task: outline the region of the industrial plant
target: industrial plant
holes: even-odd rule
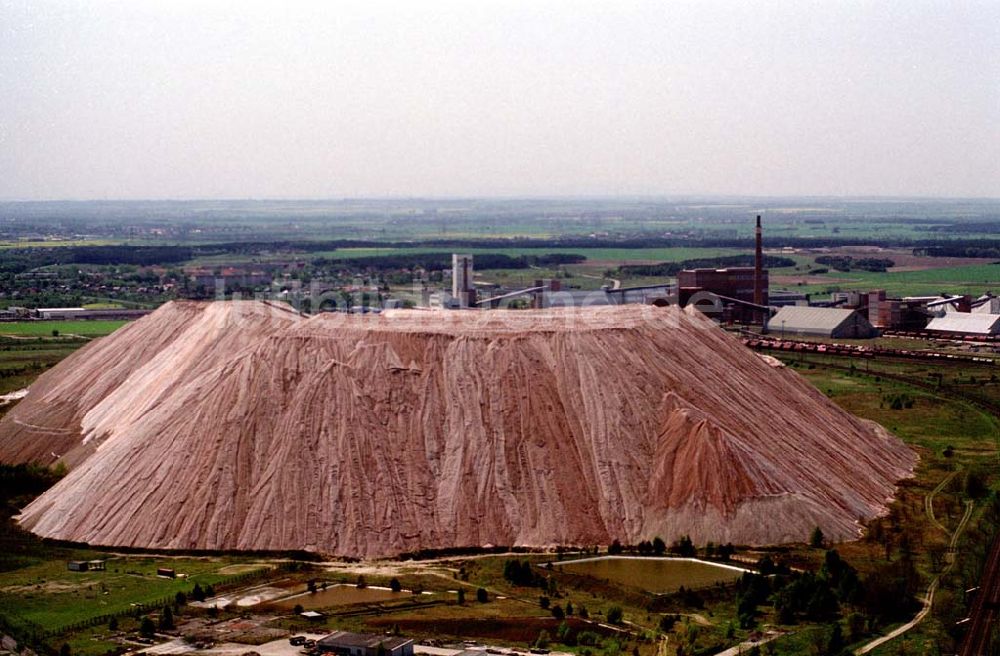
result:
[[[489,284],[478,290],[474,270],[474,256],[470,254],[453,254],[451,293],[426,291],[424,306],[433,308],[464,310],[510,307],[551,308],[638,304],[693,307],[724,325],[756,326],[765,334],[785,336],[813,336],[835,338],[868,339],[884,334],[903,334],[933,338],[994,340],[1000,337],[1000,299],[989,292],[976,298],[969,295],[947,295],[889,298],[884,290],[836,292],[826,298],[815,298],[790,290],[770,290],[768,270],[764,266],[763,228],[760,215],[756,216],[754,267],[696,268],[679,270],[676,279],[657,284],[628,287],[606,285],[598,290],[567,289],[559,279],[537,279],[531,287],[505,291]]]

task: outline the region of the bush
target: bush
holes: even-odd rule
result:
[[[816,526],[813,531],[810,537],[809,543],[811,547],[816,548],[822,548],[824,543],[824,535],[820,527]]]
[[[204,591],[197,582],[191,592],[191,597],[197,601],[201,602],[205,600],[206,596]]]
[[[480,587],[477,590],[476,596],[479,603],[486,603],[488,600],[488,593],[485,589]]]
[[[140,626],[140,630],[139,628],[140,635],[146,638],[154,638],[156,628],[152,620],[147,616],[142,619]]]
[[[402,590],[400,581],[395,577],[390,580],[390,589],[394,592],[399,592]]]
[[[673,554],[683,557],[695,557],[697,552],[689,535],[685,535],[680,538],[671,545],[670,550]]]
[[[568,646],[575,646],[577,643],[577,638],[575,633],[567,622],[563,621],[559,626],[557,632],[557,636],[560,642]]]
[[[607,621],[612,624],[621,624],[623,617],[623,612],[621,607],[617,606],[613,606],[608,609],[607,614]]]
[[[965,478],[964,485],[964,492],[966,496],[972,499],[981,499],[986,496],[989,490],[985,480],[985,475],[980,469],[976,468],[968,471]]]
[[[659,621],[659,628],[661,632],[668,633],[672,631],[674,626],[679,619],[679,616],[675,614],[664,614]]]
[[[504,578],[514,585],[528,587],[545,587],[546,583],[545,578],[533,571],[530,562],[513,559],[505,561],[504,572]]]

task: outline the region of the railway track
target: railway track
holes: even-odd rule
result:
[[[984,656],[990,653],[994,627],[1000,616],[1000,548],[1000,535],[993,541],[980,584],[980,588],[970,611],[967,632],[961,644],[958,656]]]

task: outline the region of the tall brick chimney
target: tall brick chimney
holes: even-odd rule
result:
[[[755,232],[756,242],[754,273],[754,285],[753,300],[756,305],[764,305],[763,290],[763,264],[761,216],[757,214],[756,221],[756,228]]]

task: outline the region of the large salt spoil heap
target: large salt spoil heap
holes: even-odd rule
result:
[[[532,311],[458,312],[389,311],[379,315],[324,314],[305,318],[279,305],[247,301],[206,303],[176,302],[82,349],[39,378],[28,394],[0,423],[0,460],[68,462],[71,473],[26,508],[19,521],[38,535],[101,545],[188,549],[308,549],[336,555],[381,556],[422,548],[493,544],[594,544],[690,534],[695,542],[774,543],[805,540],[816,525],[835,540],[857,536],[859,520],[883,513],[897,481],[912,472],[915,454],[881,427],[843,412],[793,372],[765,361],[697,313],[648,306]]]

